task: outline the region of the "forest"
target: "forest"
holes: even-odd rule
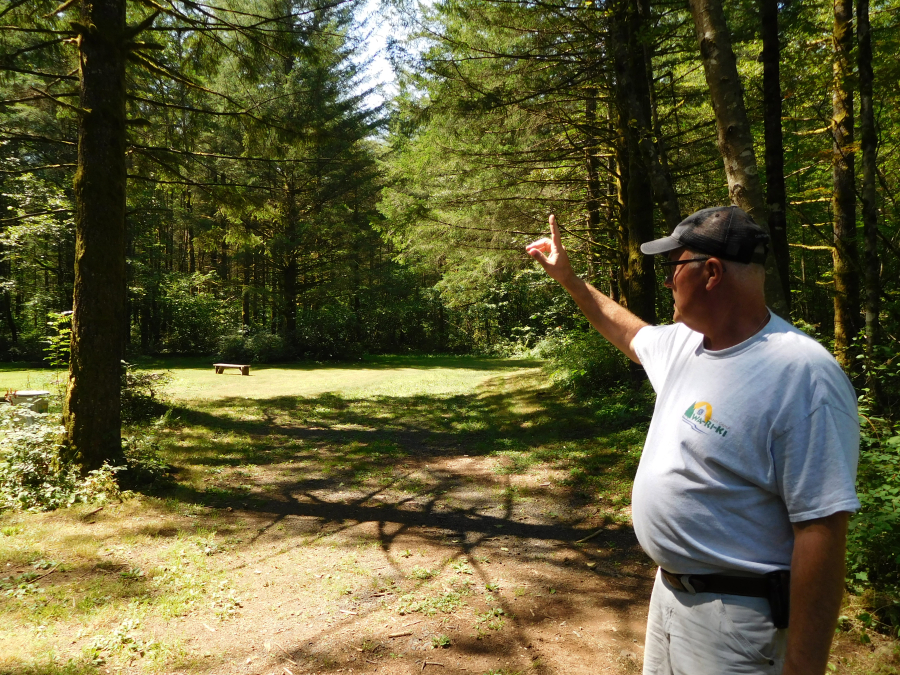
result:
[[[850,525],[847,589],[870,600],[853,625],[897,636],[900,625],[900,49],[900,1],[698,0],[381,0],[4,0],[0,17],[0,367],[68,371],[59,387],[60,461],[82,473],[125,462],[136,417],[127,396],[156,397],[153,375],[138,375],[141,363],[224,362],[253,364],[360,364],[373,357],[535,359],[574,406],[617,397],[632,413],[646,387],[641,374],[594,332],[568,297],[524,252],[526,244],[546,234],[548,214],[555,213],[578,274],[650,324],[672,322],[672,298],[662,284],[666,273],[639,245],[669,233],[686,215],[710,205],[739,205],[770,233],[765,295],[771,309],[828,347],[858,389],[862,435],[859,490],[863,508]],[[379,85],[367,63],[375,35],[386,35],[392,81]]]

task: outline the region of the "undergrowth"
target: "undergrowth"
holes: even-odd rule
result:
[[[104,504],[113,500],[121,500],[128,495],[122,490],[157,486],[168,482],[170,467],[160,459],[155,441],[146,435],[123,439],[125,463],[122,467],[105,464],[100,468],[83,474],[80,466],[63,460],[64,429],[58,414],[44,414],[30,413],[25,417],[17,406],[3,405],[0,409],[0,510],[45,511],[68,507],[80,503]]]
[[[861,504],[861,510],[851,518],[847,546],[847,579],[849,587],[865,600],[863,611],[855,612],[855,619],[860,623],[863,635],[868,628],[900,637],[900,435],[887,420],[862,414],[860,456],[857,491]]]

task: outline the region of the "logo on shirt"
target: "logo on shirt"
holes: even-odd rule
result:
[[[712,406],[709,402],[703,401],[695,401],[685,412],[682,419],[693,428],[697,431],[704,434],[711,431],[724,437],[728,434],[728,430],[725,426],[713,419],[712,414]]]

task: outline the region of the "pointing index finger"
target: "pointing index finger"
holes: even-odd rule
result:
[[[555,215],[551,214],[549,217],[549,221],[552,243],[557,248],[561,246],[561,240],[559,228],[556,221]]]

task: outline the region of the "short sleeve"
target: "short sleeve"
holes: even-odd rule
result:
[[[779,491],[785,503],[790,519],[793,523],[829,516],[840,511],[856,511],[861,507],[855,489],[859,450],[859,418],[840,409],[827,405],[821,405],[783,435],[773,440],[771,448]]]
[[[682,349],[691,348],[687,343],[696,342],[698,346],[702,341],[702,336],[680,323],[670,325],[660,326],[645,326],[638,331],[632,343],[636,354],[648,377],[652,386],[657,393],[661,391],[672,364]]]

